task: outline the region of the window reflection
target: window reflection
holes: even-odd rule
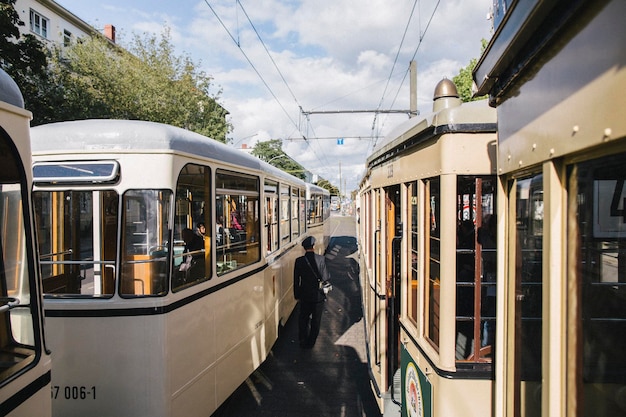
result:
[[[216,199],[215,203],[216,217],[223,222],[223,241],[216,248],[217,275],[221,275],[260,260],[260,241],[259,236],[260,232],[259,181],[256,177],[222,171],[218,171],[216,175]]]

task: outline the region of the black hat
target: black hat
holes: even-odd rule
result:
[[[308,248],[312,248],[314,245],[316,241],[314,237],[313,236],[309,236],[303,240],[302,245],[305,249]]]

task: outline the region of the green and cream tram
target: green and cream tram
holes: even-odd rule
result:
[[[306,183],[249,155],[192,132],[157,123],[114,120],[91,120],[51,124],[32,129],[34,186],[33,194],[41,255],[48,339],[54,352],[53,415],[66,417],[91,415],[126,416],[209,416],[266,358],[278,334],[279,327],[285,323],[296,304],[292,294],[294,259],[302,254],[301,241],[307,233]]]
[[[51,362],[50,353],[44,342],[43,317],[39,270],[34,237],[32,210],[30,199],[32,182],[29,125],[33,115],[24,109],[24,102],[19,88],[5,72],[0,69],[0,166],[0,274],[0,415],[14,417],[51,416],[50,390],[51,384]]]
[[[491,416],[494,347],[496,248],[495,243],[496,201],[496,113],[485,100],[462,104],[453,83],[445,78],[436,86],[432,113],[411,119],[395,128],[367,159],[367,171],[360,188],[360,238],[363,297],[368,357],[372,383],[385,413],[394,407],[401,407],[404,416]]]
[[[473,73],[479,94],[488,94],[498,114],[498,172],[499,178],[498,223],[498,291],[494,412],[496,416],[591,417],[626,417],[626,186],[626,24],[626,4],[623,0],[577,1],[496,1],[496,12],[500,14],[494,36]]]

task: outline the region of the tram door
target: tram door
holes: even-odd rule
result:
[[[400,367],[399,336],[399,317],[401,310],[400,299],[400,266],[401,254],[400,247],[402,230],[400,204],[400,189],[398,185],[385,189],[385,222],[386,230],[384,255],[386,258],[385,266],[387,309],[387,379],[388,377],[387,386],[391,386],[391,380],[396,372]]]

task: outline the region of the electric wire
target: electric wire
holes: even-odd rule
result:
[[[239,0],[236,0],[238,5],[240,6],[249,23],[254,31],[257,37],[282,80],[300,110],[301,115],[303,111],[302,107],[296,97],[283,74],[276,63],[262,38],[261,38],[260,34],[253,23],[243,5]],[[322,148],[319,149],[323,157],[320,157],[318,153],[308,140],[308,146],[315,156],[320,162],[328,164],[328,160]],[[307,127],[311,129],[316,137],[316,135],[308,117],[307,118]],[[310,136],[307,131],[303,138],[306,140]]]
[[[420,34],[419,41],[412,56],[411,61],[414,60],[421,45],[428,30],[437,10],[441,0],[438,0],[430,16],[427,24],[425,28],[423,33]],[[389,107],[391,109],[395,103],[402,87],[404,83],[409,72],[408,68],[404,73],[404,75],[392,102]],[[377,141],[373,141],[372,150],[376,145]],[[372,133],[374,130],[374,125],[372,128]]]
[[[237,46],[244,57],[273,97],[287,117],[296,128],[300,130],[297,124],[289,114],[283,105],[273,91],[242,48],[240,44],[231,33],[228,29],[215,10],[211,5],[208,0],[205,0],[205,2],[229,36]],[[306,138],[303,134],[303,137],[306,141]]]
[[[381,109],[384,99],[395,69],[396,64],[407,34],[418,0],[415,0],[410,14],[408,18],[400,44],[398,47],[391,70],[381,97],[380,101],[378,105],[377,110]],[[376,113],[372,122],[371,135],[373,138],[375,129],[378,116],[378,113]]]
[[[377,110],[381,108],[386,93],[394,71],[400,53],[414,13],[418,0],[415,0],[413,6],[403,33],[401,41],[396,54],[394,60],[390,73],[389,77],[387,78],[387,82],[382,94],[381,99],[377,108]]]
[[[285,85],[290,93],[292,97],[300,109],[302,109],[302,107],[299,103],[296,97],[281,71],[273,58],[266,45],[249,16],[242,3],[238,0],[237,1],[247,19],[264,49],[282,80]]]

